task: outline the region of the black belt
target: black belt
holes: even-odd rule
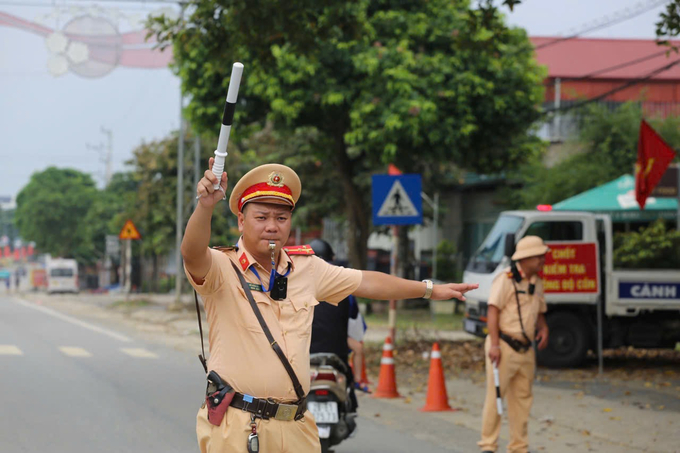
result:
[[[229,406],[252,413],[258,418],[262,418],[266,420],[271,418],[282,421],[286,421],[299,420],[303,417],[307,407],[306,397],[295,404],[278,403],[266,399],[253,397],[239,393],[235,393],[234,397]]]
[[[532,345],[531,343],[524,343],[502,332],[499,332],[499,337],[508,344],[511,348],[517,352],[524,353],[531,349]]]

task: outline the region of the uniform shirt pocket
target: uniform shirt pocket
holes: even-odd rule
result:
[[[290,297],[290,301],[293,308],[290,318],[286,323],[289,327],[290,330],[295,331],[300,337],[308,337],[311,333],[311,327],[313,319],[314,307],[320,303],[318,302],[312,293],[302,293]]]
[[[245,328],[253,332],[264,334],[263,330],[251,306],[244,289],[240,285],[238,289],[242,297],[242,299],[238,301],[239,312],[238,322]],[[271,302],[267,295],[263,292],[251,290],[253,298],[257,304],[259,310],[268,326],[272,324],[273,320],[270,318],[272,314],[270,306]]]

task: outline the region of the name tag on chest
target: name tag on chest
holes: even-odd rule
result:
[[[263,292],[261,285],[253,283],[248,283],[248,286],[251,291],[254,291]]]

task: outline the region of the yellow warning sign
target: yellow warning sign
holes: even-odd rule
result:
[[[124,240],[137,240],[142,238],[135,226],[131,220],[127,220],[119,234],[119,239]]]

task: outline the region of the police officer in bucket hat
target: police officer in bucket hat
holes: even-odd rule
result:
[[[501,416],[496,402],[497,396],[494,378],[494,366],[498,369],[500,396],[506,399],[510,437],[507,451],[513,453],[528,453],[528,419],[533,399],[532,386],[535,370],[535,358],[533,342],[537,340],[539,350],[548,345],[548,329],[544,315],[547,310],[542,280],[538,275],[545,263],[545,256],[550,250],[539,236],[526,236],[519,241],[511,258],[513,264],[494,279],[490,292],[487,317],[488,334],[485,341],[487,391],[483,410],[481,440],[477,443],[484,453],[496,452],[501,424]]]
[[[227,173],[223,173],[219,182],[209,169],[197,186],[198,203],[187,225],[181,248],[187,278],[203,300],[209,327],[209,357],[205,365],[208,381],[206,400],[197,415],[197,437],[201,452],[311,453],[320,451],[318,432],[313,416],[306,409],[306,398],[310,385],[309,351],[314,308],[321,300],[336,305],[350,294],[371,299],[431,298],[437,300],[464,299],[464,294],[479,285],[454,283],[434,285],[431,281],[411,281],[383,273],[345,268],[333,265],[314,255],[312,248],[304,245],[286,247],[291,229],[291,220],[302,190],[300,178],[290,167],[277,164],[267,164],[252,169],[238,181],[229,198],[229,207],[238,220],[240,238],[234,247],[210,247],[212,212],[227,191]]]

